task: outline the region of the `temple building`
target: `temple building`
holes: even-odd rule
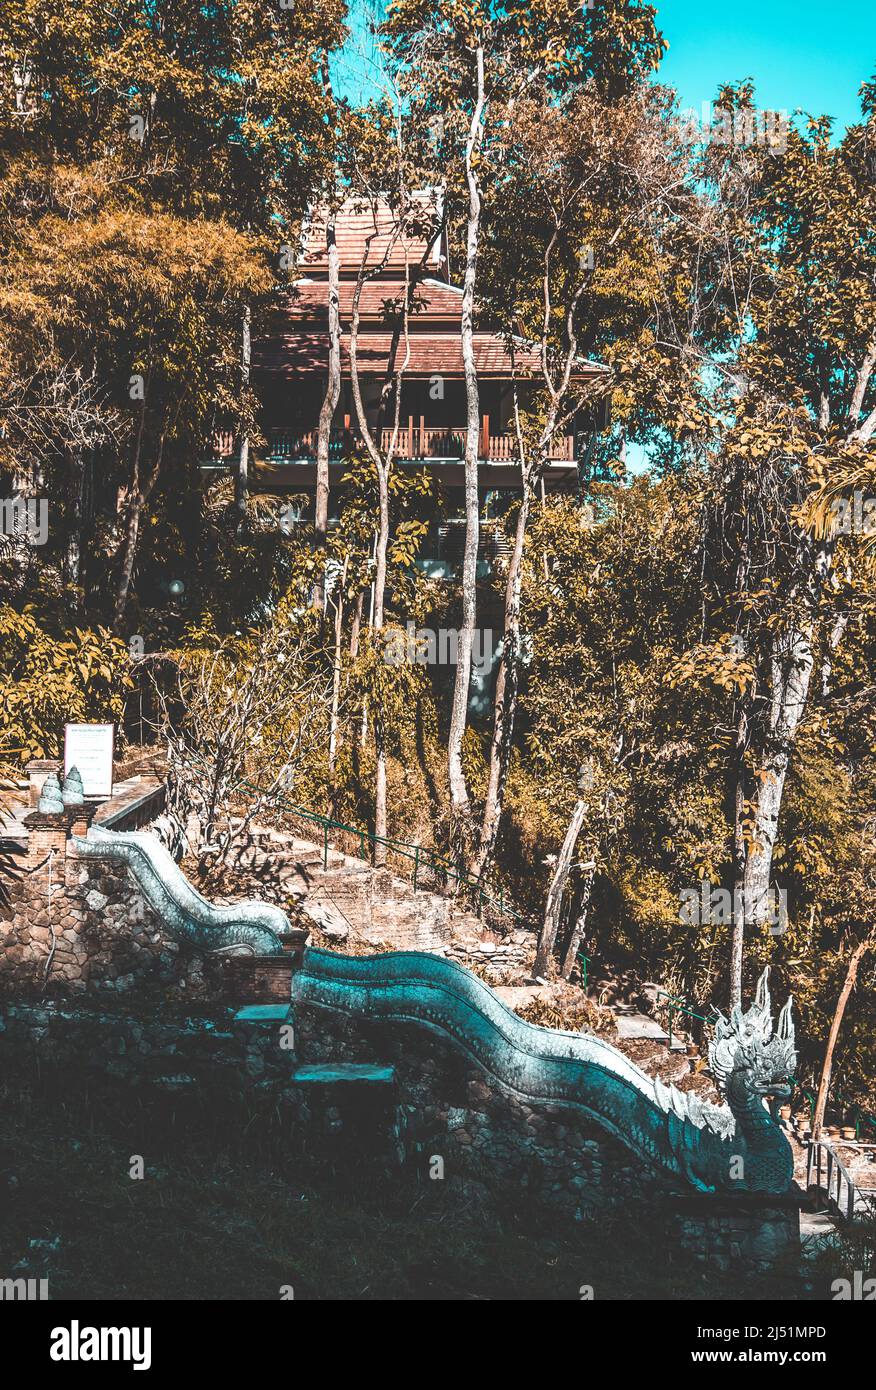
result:
[[[336,217],[341,331],[341,393],[330,437],[330,486],[334,504],[350,452],[361,445],[351,377],[350,331],[357,278],[364,260],[366,275],[360,295],[357,368],[367,422],[380,449],[388,448],[395,414],[392,377],[401,370],[401,395],[394,467],[426,467],[440,475],[447,510],[438,537],[441,552],[459,550],[459,518],[463,517],[466,402],[461,326],[463,290],[451,280],[446,230],[432,231],[440,223],[438,195],[423,191],[418,198],[424,212],[416,227],[398,236],[392,211],[384,202],[375,207],[350,199]],[[329,273],[324,215],[316,212],[305,229],[291,292],[268,336],[253,344],[252,380],[261,404],[260,427],[265,443],[252,449],[251,484],[261,490],[314,493],[319,412],[327,388],[329,349]],[[480,394],[479,481],[485,519],[499,514],[521,486],[513,419],[513,381],[522,407],[543,383],[540,347],[515,336],[511,341],[476,316],[473,346]],[[595,402],[581,410],[553,442],[543,484],[548,489],[576,487],[579,464],[595,431],[606,426],[606,395],[591,389]],[[592,388],[608,378],[608,368],[582,359],[575,367],[574,382]],[[219,436],[215,464],[233,464],[238,446],[232,433]],[[407,336],[401,329],[407,282],[412,286]]]

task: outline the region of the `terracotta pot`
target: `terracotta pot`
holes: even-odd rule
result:
[[[786,1122],[791,1119],[791,1105],[783,1105],[779,1107],[779,1116]]]
[[[854,1141],[856,1138],[856,1131],[854,1127],[843,1127],[841,1132],[842,1134],[842,1138],[846,1140],[850,1140]]]

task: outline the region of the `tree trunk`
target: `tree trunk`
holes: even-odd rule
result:
[[[734,792],[734,904],[742,902],[743,885],[746,859],[745,818],[745,754],[747,743],[748,720],[746,711],[743,707],[738,714],[735,750],[735,762],[736,772]],[[744,937],[745,926],[744,917],[734,910],[732,926],[730,976],[731,980],[730,999],[731,1007],[741,1006],[741,995]]]
[[[387,468],[381,466],[378,470],[379,494],[379,526],[377,539],[374,596],[373,628],[376,633],[381,632],[384,625],[384,608],[389,530],[389,473]],[[376,866],[381,867],[386,864],[386,846],[379,841],[387,837],[387,777],[383,712],[376,708],[374,717],[376,762],[375,817],[375,844],[374,861]]]
[[[237,513],[236,527],[238,534],[245,528],[247,503],[249,492],[249,435],[242,420],[240,434],[238,462],[235,483],[235,505]],[[251,308],[248,304],[244,308],[242,322],[241,377],[243,389],[248,390],[251,371]]]
[[[563,897],[578,838],[582,829],[587,809],[587,802],[580,797],[576,802],[557,861],[547,896],[544,921],[539,937],[533,974],[537,976],[547,976],[559,929]]]
[[[357,595],[352,619],[349,649],[351,660],[355,660],[358,655],[360,634],[362,621],[364,602],[364,590],[360,589]]]
[[[65,561],[66,572],[68,580],[72,585],[79,586],[81,582],[82,570],[84,519],[85,459],[81,448],[72,453],[71,461],[67,543]]]
[[[830,1083],[833,1059],[835,1048],[848,1000],[856,981],[859,965],[863,956],[872,944],[872,939],[868,936],[856,946],[849,961],[845,979],[836,1006],[827,1042],[812,1126],[813,1139],[819,1139],[823,1124]]]
[[[595,873],[595,862],[585,872],[581,890],[581,898],[577,917],[562,961],[561,972],[563,978],[568,979],[574,967],[585,933]]]
[[[506,583],[503,644],[494,697],[494,725],[490,753],[490,763],[478,854],[474,867],[475,875],[479,877],[487,871],[494,851],[502,814],[504,795],[510,761],[519,684],[520,636],[520,616],[522,565],[530,503],[530,488],[524,477],[523,491]]]
[[[805,710],[813,664],[812,629],[783,634],[773,639],[771,690],[772,700],[765,746],[760,752],[758,785],[754,800],[752,836],[747,843],[743,879],[743,931],[735,924],[731,985],[731,1007],[742,1003],[742,956],[743,938],[764,925],[770,913],[769,889],[775,843],[786,775],[795,738]]]
[[[473,346],[473,315],[480,228],[481,200],[472,158],[480,141],[484,104],[484,49],[479,46],[476,53],[477,73],[477,96],[465,151],[465,171],[469,196],[466,243],[466,259],[462,301],[461,342],[465,379],[467,414],[465,469],[466,530],[462,579],[462,612],[448,742],[448,776],[451,800],[452,834],[467,860],[469,800],[462,759],[462,750],[467,721],[472,652],[476,619],[476,586],[479,537],[478,461],[480,426],[480,408],[478,379]]]
[[[123,555],[116,595],[113,619],[113,631],[119,633],[123,622],[130,591],[138,543],[144,498],[138,487],[129,495],[127,508],[125,538],[123,544]]]
[[[332,698],[331,703],[328,768],[330,779],[334,771],[337,751],[339,717],[339,704],[342,662],[341,656],[343,628],[343,597],[348,568],[349,555],[345,559],[342,575],[339,580],[335,606],[335,617]]]
[[[113,616],[113,631],[118,634],[123,621],[131,584],[136,553],[143,502],[140,485],[140,464],[145,428],[145,396],[141,402],[137,430],[135,438],[130,487],[128,493],[125,517],[125,536],[122,543],[123,551],[115,598]]]
[[[329,487],[329,462],[332,425],[340,396],[341,385],[339,283],[339,256],[336,239],[336,213],[332,206],[327,213],[326,228],[326,240],[328,267],[328,317],[329,347],[327,388],[320,411],[317,450],[315,513],[314,528],[316,549],[321,551],[325,548],[328,525]],[[324,573],[320,573],[313,590],[313,607],[320,609],[324,606]]]

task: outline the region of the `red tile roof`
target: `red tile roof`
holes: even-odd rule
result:
[[[375,270],[387,255],[386,272],[404,271],[406,257],[412,267],[420,264],[428,251],[426,264],[434,269],[441,265],[441,249],[439,245],[430,248],[439,220],[436,194],[423,190],[414,196],[416,212],[405,232],[393,241],[392,236],[396,223],[396,214],[384,200],[373,207],[362,199],[350,199],[339,211],[336,218],[336,238],[342,270],[358,272],[369,236],[373,236],[368,252],[367,265]],[[300,266],[303,271],[327,270],[325,235],[325,208],[314,209],[309,225],[305,228]]]
[[[385,301],[398,301],[404,292],[405,253],[410,271],[421,276],[416,291],[417,311],[411,316],[409,358],[404,372],[411,377],[464,376],[461,339],[461,291],[428,273],[441,267],[439,248],[433,247],[423,275],[422,258],[437,220],[438,194],[421,190],[415,197],[423,216],[393,246],[386,266],[381,268],[379,276],[364,283],[360,301],[362,330],[357,351],[361,373],[382,376],[387,372],[392,338],[386,330]],[[325,248],[324,211],[317,210],[303,239],[302,276],[282,310],[279,330],[254,345],[253,366],[262,372],[293,379],[327,372],[327,266]],[[374,207],[351,198],[337,215],[337,235],[342,274],[339,291],[342,326],[342,370],[349,376],[349,332],[354,286],[351,276],[358,272],[369,234],[376,231],[367,262],[373,270],[387,251],[396,218],[385,201]],[[475,363],[480,376],[509,379],[513,376],[511,355],[502,336],[482,328],[474,334]],[[541,375],[540,350],[517,340],[513,365],[520,377]],[[604,375],[608,370],[595,363],[582,362],[575,374],[577,380]],[[405,360],[402,346],[395,367]]]
[[[415,299],[416,312],[411,316],[414,326],[421,318],[434,317],[461,319],[461,290],[434,280],[423,280],[416,286]],[[302,280],[297,282],[283,312],[291,319],[320,321],[327,318],[328,285],[326,280]],[[360,298],[360,318],[383,319],[385,301],[402,301],[405,289],[404,280],[381,280],[364,282]],[[352,303],[355,286],[354,282],[342,281],[339,286],[340,313],[343,319],[349,321],[352,313]]]
[[[327,334],[318,330],[285,334],[259,343],[254,350],[254,365],[261,371],[291,377],[325,372],[327,368]],[[410,357],[404,373],[409,376],[443,375],[460,378],[463,374],[461,338],[458,331],[454,333],[419,332],[410,335]],[[512,378],[512,360],[502,336],[487,332],[475,332],[474,351],[477,370],[481,376]],[[392,339],[389,333],[369,333],[360,334],[357,355],[359,371],[364,375],[385,375]],[[540,352],[538,347],[516,344],[514,362],[518,376],[540,376]],[[575,378],[605,375],[607,369],[595,363],[582,362]],[[342,334],[342,370],[349,374],[349,333]],[[396,369],[404,362],[404,344],[399,345]]]

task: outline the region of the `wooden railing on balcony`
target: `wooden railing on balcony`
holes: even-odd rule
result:
[[[318,429],[299,433],[273,429],[269,434],[268,457],[272,460],[293,461],[299,459],[304,460],[316,458],[318,444]],[[329,458],[335,460],[341,459],[350,454],[356,443],[355,436],[348,430],[334,430],[330,432],[329,449]]]
[[[402,460],[418,460],[435,459],[461,460],[465,455],[466,427],[433,427],[413,424],[412,418],[407,425],[399,427],[393,456]],[[278,460],[310,459],[316,456],[317,430],[299,433],[274,429],[270,434],[269,457]],[[486,424],[479,433],[479,458],[497,462],[515,462],[518,456],[517,438],[512,434],[491,435]],[[330,458],[342,458],[361,442],[352,430],[338,430],[331,433]],[[572,435],[555,438],[550,450],[550,458],[557,461],[575,462],[575,441]],[[380,434],[380,448],[384,454],[390,449],[393,433],[392,428],[383,428]]]
[[[411,424],[399,427],[395,448],[396,456],[405,459],[439,458],[458,459],[464,456],[465,442],[465,427],[454,428],[442,427],[415,427]],[[392,428],[384,428],[381,433],[381,449],[385,454],[391,446],[393,432]]]
[[[454,427],[415,425],[411,416],[407,424],[399,427],[393,457],[403,460],[424,460],[433,459],[462,460],[465,454],[466,430],[464,426]],[[318,438],[317,429],[303,432],[274,428],[269,433],[266,455],[269,460],[280,462],[308,461],[316,457]],[[494,462],[516,462],[518,455],[517,438],[512,434],[491,435],[486,417],[479,433],[479,458]],[[340,461],[363,443],[350,427],[330,432],[329,459]],[[575,462],[575,436],[558,436],[552,443],[548,456],[555,461]],[[229,432],[218,432],[213,439],[214,456],[219,459],[231,458],[236,451],[235,436]],[[385,427],[380,434],[380,448],[385,455],[391,446],[393,430]]]

